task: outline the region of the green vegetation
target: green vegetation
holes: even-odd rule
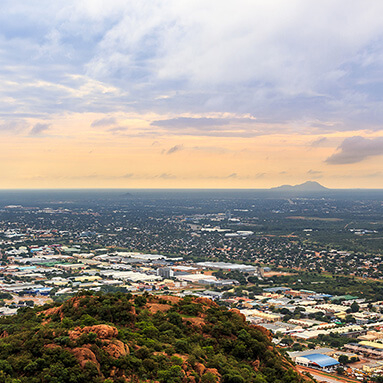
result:
[[[288,275],[274,276],[272,286],[288,286],[296,290],[313,290],[319,293],[329,294],[338,296],[351,295],[368,300],[375,300],[373,301],[383,300],[383,282],[372,280],[353,277],[324,274],[313,272],[302,272],[300,271],[293,275]],[[359,308],[354,305],[353,309],[357,311]],[[332,302],[337,304],[337,301]]]
[[[273,347],[267,332],[244,321],[241,315],[218,306],[211,301],[189,297],[182,299],[144,295],[135,297],[120,292],[94,295],[83,293],[61,304],[57,303],[36,308],[27,307],[20,310],[16,316],[0,318],[0,383],[32,383],[131,382],[196,382],[206,383],[221,382],[225,383],[244,382],[296,383],[306,381],[294,369],[291,363]]]

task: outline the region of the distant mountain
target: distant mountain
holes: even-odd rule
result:
[[[301,184],[295,185],[284,185],[277,187],[276,187],[269,189],[273,191],[292,192],[296,192],[294,191],[303,192],[316,192],[329,190],[329,189],[314,181],[308,181],[306,182]]]

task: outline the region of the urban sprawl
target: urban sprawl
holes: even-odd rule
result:
[[[383,286],[379,285],[381,277],[380,255],[336,249],[302,240],[302,236],[309,237],[316,229],[307,225],[299,229],[300,235],[274,237],[256,232],[254,221],[260,221],[248,216],[246,209],[212,214],[178,214],[163,218],[146,216],[134,225],[121,223],[124,211],[115,212],[109,224],[102,223],[102,213],[90,209],[84,210],[25,208],[19,205],[9,205],[2,210],[3,219],[0,223],[0,304],[0,315],[13,315],[22,307],[63,300],[84,290],[111,292],[115,291],[183,296],[192,295],[211,299],[222,305],[239,310],[249,322],[265,327],[272,334],[275,345],[286,352],[299,368],[361,380],[383,373]],[[379,230],[344,228],[346,234],[360,237],[379,235]],[[85,217],[91,223],[82,231],[79,222]],[[165,247],[177,243],[178,250],[163,251],[161,244]],[[132,242],[143,245],[142,251],[132,250]],[[150,246],[144,246],[145,235]],[[196,255],[196,248],[204,254]]]

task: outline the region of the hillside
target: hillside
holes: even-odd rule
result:
[[[29,308],[21,309],[16,316],[0,318],[0,382],[10,383],[37,382],[51,383],[114,382],[199,382],[204,383],[215,382],[234,383],[253,382],[288,383],[311,382],[309,378],[299,374],[290,363],[274,349],[267,331],[260,327],[249,325],[239,312],[227,310],[206,299],[188,297],[181,299],[176,297],[140,296],[119,293],[106,295],[85,293],[61,304],[49,305],[33,309]]]
[[[329,189],[323,186],[317,182],[315,181],[307,181],[307,182],[297,185],[284,185],[277,187],[271,188],[270,190],[272,191],[289,192],[317,192],[329,190]]]

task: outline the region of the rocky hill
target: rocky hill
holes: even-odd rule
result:
[[[264,328],[248,324],[238,311],[225,309],[209,300],[190,297],[182,298],[170,296],[134,296],[122,293],[93,295],[84,293],[61,304],[48,305],[33,309],[29,308],[21,309],[16,316],[0,318],[0,382],[11,383],[36,383],[129,382],[196,382],[207,383],[212,382],[235,383],[254,382],[287,383],[312,382],[309,378],[300,374],[291,363],[274,348],[270,335]]]
[[[284,185],[276,187],[270,189],[271,191],[288,192],[315,192],[328,191],[329,189],[323,186],[317,182],[315,181],[307,181],[307,182],[297,185]]]

